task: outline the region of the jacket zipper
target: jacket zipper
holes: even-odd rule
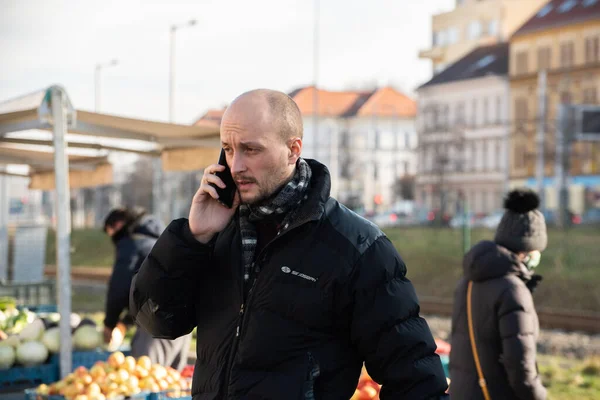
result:
[[[255,277],[249,290],[247,298],[244,298],[244,281],[242,275],[242,301],[238,316],[238,322],[234,339],[226,370],[226,374],[224,382],[226,382],[225,399],[229,399],[229,392],[231,372],[232,372],[234,360],[241,338],[244,325],[245,309],[248,309],[252,293],[258,279],[258,276]],[[305,222],[297,225],[293,225],[282,233],[281,229],[274,238],[265,245],[259,254],[255,259],[260,260],[266,249],[275,241],[292,230],[306,223]],[[251,267],[251,271],[255,270],[256,262],[254,262]]]

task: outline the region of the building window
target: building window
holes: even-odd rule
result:
[[[497,36],[499,32],[499,24],[498,20],[493,20],[488,22],[488,34],[492,36]]]
[[[472,103],[471,122],[473,127],[477,126],[477,120],[478,122],[477,113],[477,100],[473,99]]]
[[[585,39],[585,63],[595,63],[600,61],[600,38],[597,36],[593,37],[589,37]]]
[[[489,99],[485,98],[483,100],[483,124],[486,125],[489,123],[489,115],[488,104],[488,100]]]
[[[526,98],[515,98],[514,110],[515,122],[518,124],[523,124],[527,122],[528,118],[528,104]]]
[[[569,11],[576,5],[577,5],[577,0],[566,0],[559,6],[557,11],[560,13],[565,13]]]
[[[480,37],[481,35],[482,27],[480,22],[478,21],[473,21],[469,24],[468,31],[470,40],[471,39],[476,39]]]
[[[445,30],[440,30],[442,31],[434,32],[433,39],[433,45],[436,46],[446,46],[447,44],[447,34]]]
[[[458,104],[457,104],[456,108],[455,123],[460,126],[464,124],[465,122],[465,104],[466,103],[462,102]]]
[[[378,165],[379,164],[375,163],[373,165],[373,178],[375,181],[378,180],[379,176],[378,169]]]
[[[516,167],[519,168],[524,168],[525,166],[526,149],[524,143],[518,143],[514,150],[514,155],[515,159],[514,162]]]
[[[403,164],[404,175],[409,175],[410,173],[410,168],[409,163],[408,161],[404,161]]]
[[[536,16],[539,18],[543,18],[544,17],[551,12],[553,8],[552,4],[548,4],[542,8],[537,14]]]
[[[570,104],[572,101],[572,96],[570,92],[566,91],[565,92],[561,92],[560,97],[560,99],[561,103],[566,104]]]
[[[458,28],[454,27],[450,28],[448,28],[447,33],[448,37],[447,38],[447,44],[450,45],[457,43],[459,40],[459,32]]]
[[[567,42],[561,43],[560,48],[560,64],[561,68],[567,68],[573,66],[574,62],[574,43],[571,41]]]
[[[405,149],[410,149],[411,147],[410,139],[411,137],[410,133],[406,132],[405,134],[404,132],[404,145]]]
[[[583,103],[586,104],[596,104],[597,102],[597,93],[596,88],[588,88],[583,91],[583,98],[584,96]]]
[[[527,51],[521,51],[516,54],[516,58],[515,73],[518,75],[522,74],[526,74],[528,71],[528,55]]]
[[[502,122],[502,97],[500,96],[499,95],[496,99],[496,122],[497,124],[501,124]]]
[[[542,47],[538,48],[538,55],[537,53],[538,61],[538,70],[550,69],[551,67],[551,48],[549,47]]]
[[[496,171],[501,171],[502,169],[502,154],[503,156],[502,147],[502,139],[496,141],[495,149],[496,157],[496,163],[495,167]]]

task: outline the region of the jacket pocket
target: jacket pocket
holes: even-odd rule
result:
[[[320,367],[318,361],[314,357],[310,351],[307,354],[308,363],[307,361],[307,367],[306,378],[303,387],[303,393],[301,399],[304,400],[316,400],[314,392],[314,387],[316,379],[320,376]]]

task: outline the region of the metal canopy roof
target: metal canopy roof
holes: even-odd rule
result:
[[[215,145],[219,135],[219,128],[209,123],[191,126],[144,120],[86,111],[76,110],[69,104],[76,122],[69,128],[68,132],[91,136],[126,139],[140,140],[158,144],[162,147],[175,147],[199,145]],[[35,129],[50,130],[51,127],[44,99],[49,94],[48,89],[36,92],[0,103],[0,137],[7,133]]]

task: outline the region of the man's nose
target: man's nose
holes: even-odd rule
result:
[[[242,154],[237,153],[237,154],[232,155],[230,168],[233,174],[241,173],[245,171],[246,169]]]

